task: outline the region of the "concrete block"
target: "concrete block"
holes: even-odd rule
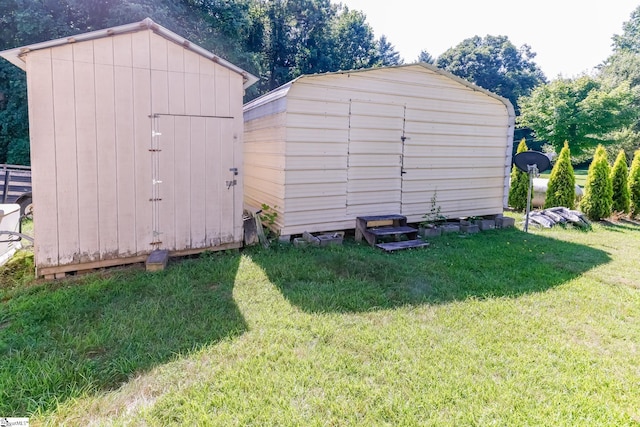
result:
[[[478,225],[480,229],[481,230],[485,231],[486,230],[495,229],[496,225],[495,220],[491,219],[480,219],[474,221],[474,224]]]
[[[467,224],[461,224],[460,227],[460,231],[464,233],[470,234],[474,234],[479,232],[480,230],[479,226],[475,224],[465,223]]]
[[[282,235],[278,237],[278,239],[280,243],[291,243],[291,235]]]
[[[151,272],[156,271],[160,271],[165,269],[168,262],[169,256],[167,250],[153,250],[149,255],[145,263],[146,270]]]
[[[418,234],[422,237],[436,237],[441,235],[443,230],[441,227],[436,227],[430,228],[424,227],[420,227],[418,231]]]
[[[293,245],[296,247],[305,247],[309,246],[310,243],[305,239],[301,237],[297,237],[293,239]]]
[[[515,219],[510,217],[499,217],[497,218],[496,219],[496,228],[504,228],[515,227]]]
[[[339,233],[334,233],[332,234],[323,234],[316,237],[320,240],[319,244],[320,246],[324,246],[333,244],[336,245],[341,245],[343,242],[343,235]]]
[[[302,236],[306,241],[313,245],[319,246],[320,244],[320,239],[317,237],[305,231]]]
[[[443,235],[444,234],[452,233],[456,233],[460,232],[460,225],[458,224],[449,223],[441,226]]]

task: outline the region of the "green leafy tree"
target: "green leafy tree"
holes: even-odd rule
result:
[[[612,213],[613,195],[613,189],[610,174],[610,168],[607,153],[602,145],[598,145],[595,152],[595,155],[589,169],[584,191],[584,196],[580,203],[580,209],[589,219],[598,220],[609,217]]]
[[[546,208],[558,206],[563,206],[572,209],[575,204],[575,177],[573,168],[571,162],[571,157],[569,145],[566,141],[552,169],[548,183],[544,207]]]
[[[623,34],[613,36],[613,41],[612,45],[614,52],[626,51],[640,53],[640,5],[630,14],[630,20],[623,23]]]
[[[614,35],[612,39],[613,52],[599,67],[600,73],[598,78],[610,87],[616,87],[622,84],[628,84],[635,94],[635,104],[640,106],[640,5],[631,14],[630,20],[623,24],[623,33],[619,35]],[[640,120],[615,135],[617,141],[609,147],[609,154],[617,152],[620,148],[624,149],[628,158],[632,158],[636,149],[640,147]]]
[[[0,0],[0,50],[134,22],[149,17],[158,23],[260,77],[260,81],[248,89],[245,98],[246,102],[303,74],[319,73],[376,66],[401,64],[402,60],[389,40],[384,35],[377,41],[364,13],[327,0],[40,0]],[[8,160],[28,163],[28,124],[26,96],[26,80],[23,72],[0,58],[0,164]]]
[[[536,55],[527,44],[519,48],[512,44],[506,36],[494,36],[488,35],[483,38],[475,36],[444,52],[436,61],[437,66],[510,100],[518,111],[518,99],[522,96],[528,95],[534,87],[547,81],[540,67],[533,60]]]
[[[539,86],[528,96],[520,99],[521,114],[518,118],[518,124],[532,129],[537,140],[546,140],[558,150],[566,141],[570,141],[571,152],[577,155],[600,144],[613,143],[612,132],[621,130],[638,120],[640,109],[636,103],[634,93],[626,83],[612,89],[605,88],[600,81],[587,76],[575,80],[567,79],[558,79],[549,84]]]
[[[527,204],[527,198],[529,187],[529,178],[528,173],[522,171],[513,164],[511,172],[510,187],[508,199],[508,205],[517,211],[525,211]],[[528,151],[525,139],[523,138],[518,145],[516,154],[521,152]]]
[[[617,212],[628,213],[630,208],[630,198],[628,182],[628,174],[629,174],[626,154],[624,150],[620,150],[617,156],[611,171],[611,178],[613,193],[613,198],[612,211]]]
[[[640,150],[637,150],[634,154],[628,179],[628,184],[630,196],[630,212],[633,217],[637,217],[640,213]]]
[[[366,68],[375,65],[377,49],[372,27],[366,21],[366,17],[364,13],[354,10],[350,10],[345,7],[343,11],[338,15],[334,23],[333,33],[334,37],[334,58],[336,70],[346,70]]]

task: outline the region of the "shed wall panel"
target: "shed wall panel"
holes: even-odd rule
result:
[[[132,41],[132,34],[124,34],[121,36],[113,38],[114,65],[122,67],[131,68],[133,64]],[[55,48],[54,51],[55,51],[59,48]]]
[[[97,65],[114,65],[113,50],[113,38],[103,38],[101,39],[97,39],[92,42],[94,49],[93,48],[94,63]]]
[[[168,80],[169,76],[168,72],[163,70],[151,70],[151,86],[152,112],[155,114],[169,114],[169,84]]]
[[[216,116],[215,103],[215,80],[213,75],[207,74],[201,74],[198,76],[199,80],[199,86],[202,96],[199,97],[200,103],[200,114],[207,116]]]
[[[156,36],[152,36],[150,39],[150,64],[151,70],[167,71],[169,70],[168,61],[169,61],[168,54],[168,41],[161,37]]]
[[[185,100],[185,94],[186,96],[184,75],[182,72],[170,71],[168,73],[168,85],[169,91],[168,95],[169,109],[169,114],[176,115],[186,115]]]
[[[215,84],[216,90],[215,94],[216,110],[216,116],[223,117],[227,117],[231,116],[230,105],[230,99],[231,95],[230,88],[230,71],[224,67],[217,66],[215,69]]]
[[[233,179],[237,181],[237,177],[230,169],[234,167],[235,163],[235,150],[233,146],[234,140],[233,120],[227,119],[223,119],[219,121],[221,128],[221,159],[220,166],[224,182],[221,182],[224,186],[220,193],[221,197],[220,211],[221,209],[221,242],[225,243],[234,241],[234,229],[235,225],[234,212],[236,208],[235,201],[235,193],[238,187],[233,183]]]
[[[174,204],[175,208],[175,220],[174,225],[176,240],[176,248],[189,247],[191,240],[191,221],[190,208],[191,204],[190,177],[188,171],[182,170],[181,166],[190,164],[191,158],[191,133],[190,118],[183,116],[173,116],[175,123],[175,132],[174,136],[175,146],[174,156],[175,160],[175,168],[173,171],[173,179],[175,183],[176,199]]]
[[[96,131],[95,65],[91,62],[74,61],[75,91],[75,114],[77,122],[76,132],[77,138],[78,186],[78,214],[79,248],[88,248],[79,252],[80,262],[87,262],[100,260],[99,228],[98,189]],[[82,51],[85,56],[92,57],[93,48],[91,43],[73,45],[75,58],[77,50]]]
[[[234,241],[242,241],[244,234],[244,223],[242,215],[244,204],[243,196],[244,182],[244,133],[243,131],[244,123],[242,111],[243,105],[241,96],[244,92],[243,87],[243,78],[240,74],[230,73],[229,80],[230,100],[229,98],[230,114],[234,119],[229,123],[229,130],[231,138],[233,157],[230,167],[234,167],[236,172],[231,173],[231,179],[237,183],[232,187],[232,197],[234,209],[232,217],[233,221],[233,237]]]
[[[176,208],[182,208],[186,205],[182,197],[183,189],[176,188],[175,176],[176,166],[176,136],[175,121],[174,117],[168,116],[161,116],[156,118],[157,122],[157,128],[160,134],[158,138],[159,158],[159,177],[162,183],[159,187],[159,195],[162,200],[159,204],[159,229],[162,234],[159,239],[162,241],[162,248],[168,250],[174,250],[179,247],[176,242]]]
[[[185,79],[185,110],[188,115],[193,116],[198,116],[202,114],[200,96],[210,96],[210,94],[203,94],[202,89],[200,86],[200,76],[195,73],[185,73],[184,77]],[[187,55],[185,56],[189,57],[192,55]]]
[[[55,128],[54,137],[56,153],[57,188],[58,214],[58,262],[65,264],[79,261],[79,238],[78,181],[78,169],[76,127],[74,102],[75,96],[73,61],[66,59],[54,59],[58,58],[72,58],[72,46],[64,46],[64,48],[54,49],[55,54],[52,62],[53,84],[54,118]]]
[[[132,68],[143,69],[149,71],[151,65],[151,61],[150,32],[146,31],[142,31],[131,34],[132,52]]]
[[[36,205],[49,206],[48,210],[34,210],[34,232],[35,240],[34,244],[35,260],[37,266],[58,265],[58,231],[57,180],[51,176],[56,170],[56,148],[54,139],[55,131],[52,64],[50,49],[31,53],[27,66],[27,74],[30,132],[33,200]]]
[[[205,147],[207,143],[206,136],[206,119],[202,117],[191,117],[191,143],[190,182],[188,187],[192,193],[196,193],[193,189],[201,190],[206,178],[206,154]],[[201,248],[206,246],[206,198],[193,194],[191,198],[190,212],[191,220],[191,238],[190,247],[195,248]]]
[[[121,258],[137,254],[136,235],[136,226],[135,171],[135,156],[133,78],[132,68],[116,66],[114,72],[116,147],[116,177],[118,216],[118,253]]]
[[[205,178],[206,187],[204,191],[204,198],[206,213],[205,227],[206,243],[209,246],[221,244],[221,212],[220,208],[221,200],[221,193],[223,186],[222,168],[220,166],[222,139],[222,131],[221,127],[218,123],[220,119],[207,118],[205,124],[206,139],[205,150],[205,169],[207,172]]]
[[[133,82],[134,146],[135,194],[136,229],[136,254],[143,254],[155,248],[150,245],[154,239],[153,234],[153,204],[151,200],[153,195],[153,188],[152,159],[150,153],[152,137],[151,100],[151,81],[149,69],[143,69],[133,68]]]
[[[96,146],[97,162],[96,169],[98,184],[97,192],[98,200],[98,214],[99,250],[101,259],[111,259],[117,257],[118,251],[118,213],[117,174],[116,164],[117,160],[116,134],[115,125],[116,121],[115,108],[115,84],[113,67],[109,65],[95,64],[95,91],[96,103],[95,107],[96,121]]]

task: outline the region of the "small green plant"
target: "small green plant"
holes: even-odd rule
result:
[[[262,211],[260,215],[264,224],[269,227],[274,225],[278,214],[276,210],[277,206],[272,207],[267,204],[262,203],[261,207]]]
[[[587,217],[592,220],[598,220],[609,217],[612,213],[613,195],[613,189],[610,174],[610,167],[608,162],[607,153],[603,146],[599,145],[596,150],[593,160],[589,168],[585,189],[585,194],[580,203],[580,208]]]
[[[437,202],[437,189],[431,198],[431,206],[430,211],[423,215],[423,220],[419,225],[425,228],[434,228],[441,224],[445,222],[447,218],[441,214],[441,206]]]
[[[527,198],[529,183],[529,178],[527,173],[520,170],[514,164],[512,167],[508,203],[510,207],[517,211],[524,211],[527,205]],[[516,154],[523,152],[528,150],[524,137],[519,143]]]
[[[624,150],[621,149],[618,154],[611,172],[611,178],[613,190],[613,200],[612,211],[620,213],[628,213],[630,208],[630,196],[628,182],[628,177],[629,173],[626,154]]]
[[[634,154],[630,171],[628,179],[628,185],[630,196],[630,212],[632,217],[640,216],[640,150],[636,150]]]
[[[567,140],[565,143],[551,172],[547,188],[544,207],[547,208],[561,206],[573,209],[575,202],[575,174],[572,166],[569,146]]]

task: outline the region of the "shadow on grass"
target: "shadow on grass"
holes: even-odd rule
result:
[[[625,220],[614,222],[607,220],[603,220],[599,222],[600,225],[608,230],[617,232],[640,231],[640,224],[634,221]]]
[[[263,268],[270,279],[290,302],[308,312],[359,312],[391,308],[405,305],[436,304],[471,298],[513,297],[534,292],[541,292],[570,280],[596,266],[611,261],[604,251],[511,229],[490,231],[468,236],[444,236],[431,240],[430,247],[389,254],[362,244],[348,243],[341,247],[295,249],[291,247],[281,248],[275,251],[257,251],[250,256]]]
[[[116,388],[136,375],[184,354],[220,340],[242,334],[246,329],[246,324],[232,297],[232,289],[240,258],[238,254],[223,254],[214,253],[174,264],[164,272],[154,273],[127,270],[111,274],[106,277],[91,276],[77,280],[34,286],[15,293],[0,306],[0,415],[27,416],[37,411],[44,412],[54,409],[56,404],[82,395]]]

